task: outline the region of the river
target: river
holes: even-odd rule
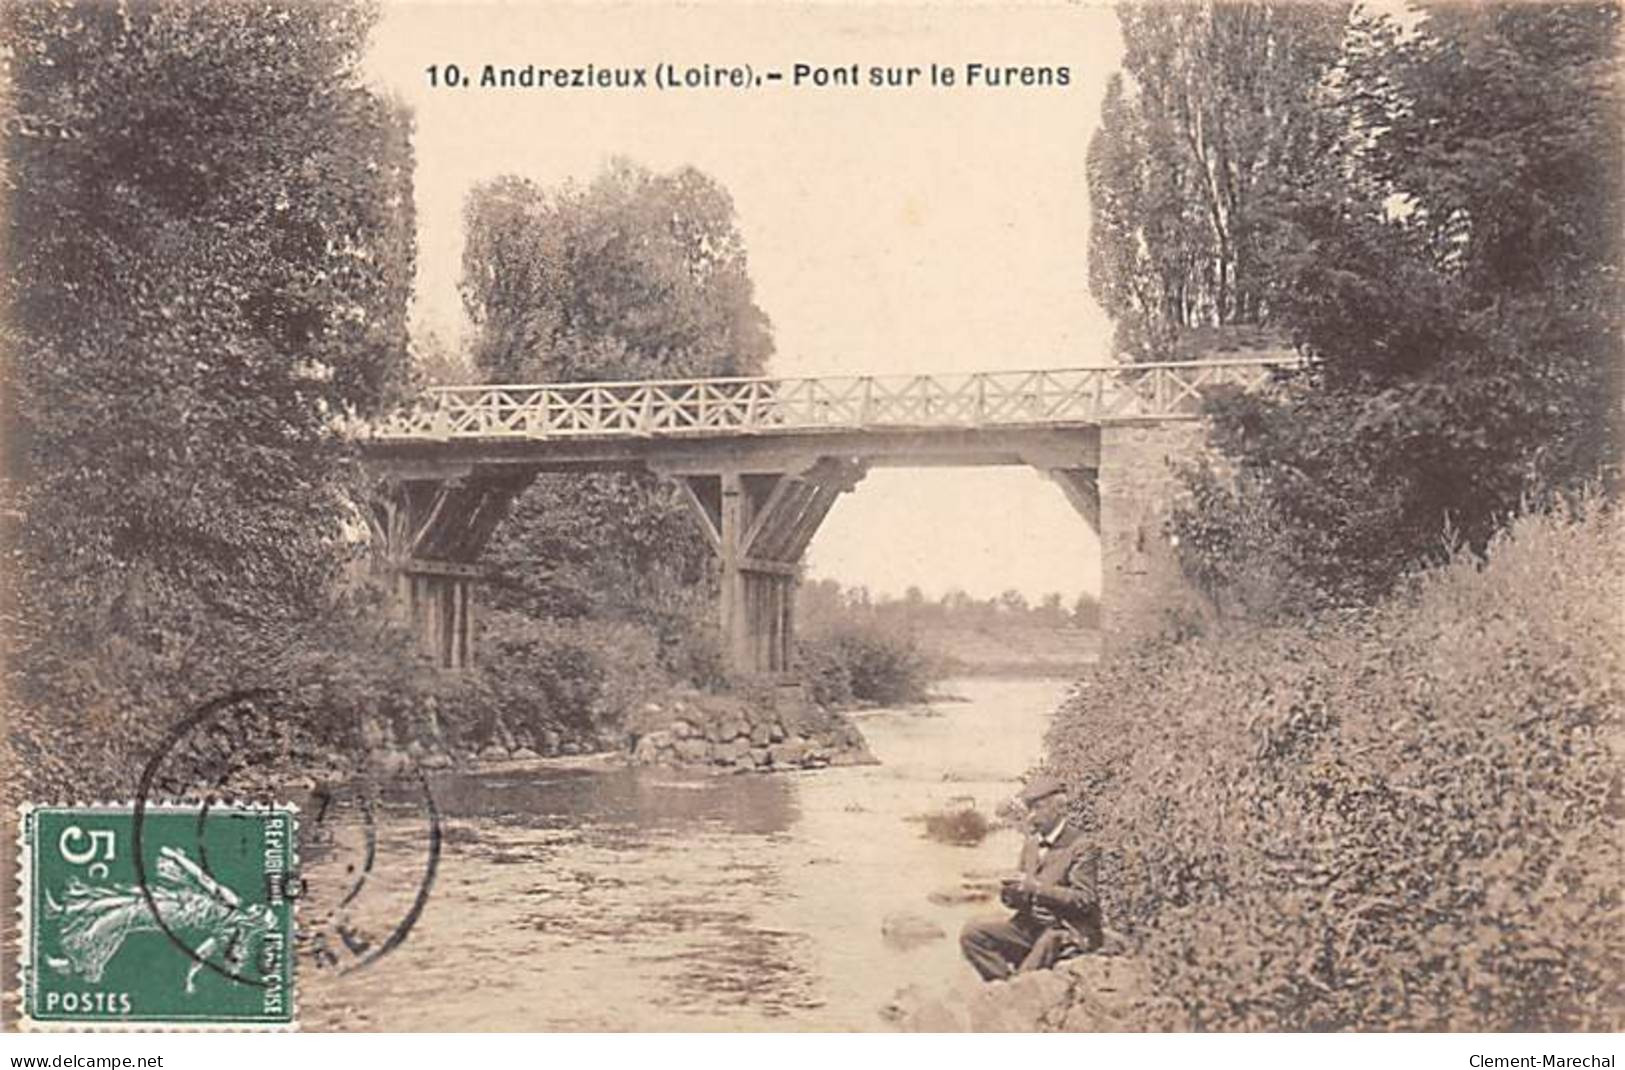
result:
[[[446,833],[432,893],[408,940],[369,966],[346,973],[304,965],[300,982],[301,1017],[307,1029],[432,1030],[872,1030],[886,1027],[877,1012],[901,985],[970,976],[955,939],[962,921],[991,906],[927,898],[1012,868],[1020,845],[1016,832],[998,829],[976,846],[951,846],[926,837],[919,815],[969,801],[987,815],[1015,792],[1018,777],[1038,757],[1044,729],[1067,688],[1063,681],[968,679],[946,682],[942,690],[966,699],[919,708],[862,712],[855,717],[880,764],[773,775],[704,777],[615,767],[505,766],[442,776],[431,785]],[[392,808],[381,818],[372,910],[401,913],[421,879],[422,822]],[[305,866],[312,887],[336,887],[354,864],[354,852],[317,850]],[[945,935],[908,942],[882,936],[885,919],[903,913]]]

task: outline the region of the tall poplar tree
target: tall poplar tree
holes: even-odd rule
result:
[[[1191,4],[1124,4],[1118,9],[1126,48],[1123,69],[1109,81],[1101,122],[1088,151],[1088,179],[1092,210],[1089,265],[1090,290],[1117,323],[1116,349],[1129,360],[1169,359],[1180,327],[1265,322],[1269,316],[1262,251],[1277,184],[1325,151],[1338,132],[1325,121],[1320,107],[1323,86],[1338,61],[1349,4],[1206,3]]]

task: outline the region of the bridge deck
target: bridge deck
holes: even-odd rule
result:
[[[375,448],[456,442],[685,439],[820,433],[1075,427],[1127,421],[1189,419],[1198,416],[1203,389],[1220,385],[1251,389],[1267,384],[1274,371],[1297,365],[1287,359],[1245,359],[948,375],[914,375],[771,379],[748,378],[445,387],[431,389],[415,405],[368,428],[363,437]]]

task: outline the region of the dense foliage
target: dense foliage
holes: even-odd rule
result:
[[[608,621],[557,621],[498,611],[488,623],[467,707],[450,716],[451,727],[473,748],[504,739],[540,753],[551,753],[559,742],[594,744],[604,741],[620,742],[613,732],[645,696],[657,692],[662,678],[652,635],[633,625]],[[549,734],[559,738],[549,746]]]
[[[846,622],[813,631],[797,643],[797,671],[807,685],[814,701],[835,708],[860,703],[886,705],[923,700],[934,674],[929,658],[922,652],[913,633],[880,627],[872,623]]]
[[[464,214],[467,235],[461,284],[466,311],[478,331],[473,360],[488,382],[612,380],[757,374],[773,351],[769,321],[754,302],[744,246],[735,224],[732,201],[718,184],[692,167],[660,176],[627,161],[616,160],[589,186],[548,191],[527,179],[506,176],[481,185],[469,195]]]
[[[1214,517],[1188,507],[1175,526],[1188,555],[1217,582],[1258,570],[1247,555],[1267,546],[1275,568],[1329,602],[1356,602],[1380,595],[1408,569],[1442,557],[1444,530],[1477,549],[1525,502],[1548,502],[1600,477],[1610,489],[1618,480],[1620,368],[1625,291],[1620,234],[1625,222],[1625,108],[1619,64],[1621,9],[1612,4],[1424,6],[1421,22],[1407,35],[1381,19],[1351,22],[1338,74],[1317,92],[1340,132],[1334,149],[1276,175],[1277,197],[1264,227],[1265,294],[1271,320],[1290,332],[1313,363],[1309,374],[1274,398],[1223,398],[1212,404],[1216,444],[1236,469],[1234,483],[1214,482],[1215,473],[1190,473],[1193,496],[1222,507]],[[1254,516],[1263,537],[1229,547],[1210,540],[1225,512]]]
[[[1210,397],[1212,457],[1188,465],[1170,527],[1187,576],[1240,624],[1110,662],[1078,687],[1051,731],[1047,761],[1079,790],[1079,816],[1104,842],[1107,921],[1150,961],[1158,989],[1184,1009],[1173,1028],[1619,1030],[1625,999],[1620,762],[1625,523],[1610,504],[1619,480],[1624,144],[1617,4],[1423,4],[1407,26],[1357,11],[1342,26],[1335,64],[1296,84],[1299,105],[1320,108],[1319,151],[1265,163],[1244,276],[1259,304],[1244,316],[1291,335],[1309,366],[1265,394]],[[1183,237],[1145,227],[1135,286],[1153,286],[1188,253]],[[1223,7],[1138,13],[1195,50]],[[1177,48],[1135,77],[1183,84],[1188,69]],[[1227,322],[1217,308],[1197,311],[1196,323]],[[1141,210],[1156,202],[1119,183]]]
[[[1175,1028],[1234,1029],[1617,1030],[1625,1025],[1625,860],[1621,824],[1625,650],[1619,642],[1625,598],[1625,521],[1592,500],[1579,516],[1526,516],[1492,542],[1487,563],[1464,551],[1379,609],[1219,639],[1194,640],[1105,665],[1076,690],[1051,729],[1047,761],[1076,788],[1081,818],[1107,848],[1101,876],[1107,922],[1148,958],[1159,990],[1185,1008]]]
[[[406,306],[414,260],[409,116],[363,87],[357,67],[373,15],[367,6],[158,2],[139,5],[23,0],[0,13],[9,100],[3,181],[8,404],[7,478],[12,492],[7,568],[17,589],[12,695],[52,711],[57,739],[100,717],[106,741],[128,748],[223,680],[241,683],[305,640],[332,605],[334,581],[346,558],[351,472],[333,426],[337,414],[375,411],[403,378]]]

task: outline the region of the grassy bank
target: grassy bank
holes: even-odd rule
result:
[[[1160,991],[1184,1008],[1176,1029],[1618,1030],[1625,1025],[1625,916],[1622,912],[1622,608],[1625,604],[1625,523],[1595,510],[1583,517],[1521,519],[1492,545],[1487,563],[1463,555],[1425,576],[1405,596],[1369,612],[1170,646],[1098,668],[1060,711],[1047,743],[1047,763],[1079,789],[1081,817],[1105,847],[1101,876],[1107,921],[1147,959]]]

